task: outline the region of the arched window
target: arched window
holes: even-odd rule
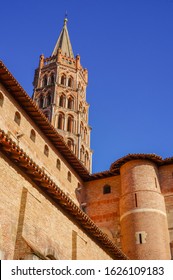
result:
[[[67,144],[70,149],[74,152],[74,143],[73,139],[68,138],[70,139],[67,140]]]
[[[49,154],[49,149],[47,145],[45,145],[44,148],[44,153],[48,158]]]
[[[0,91],[0,107],[2,107],[4,102],[4,97],[2,93]]]
[[[46,98],[46,105],[47,107],[51,105],[51,93],[49,92]]]
[[[68,181],[71,182],[71,175],[70,171],[68,171],[67,176]]]
[[[68,116],[67,123],[67,131],[69,132],[73,132],[74,128],[74,118],[72,116]]]
[[[58,117],[58,129],[64,130],[64,123],[65,117],[63,113],[60,113]]]
[[[85,126],[84,133],[84,141],[87,142],[87,128]]]
[[[21,114],[20,116],[19,112],[16,112],[14,117],[14,121],[19,125],[20,125],[21,119]]]
[[[61,77],[61,85],[66,85],[66,77],[67,76],[63,75]]]
[[[85,166],[88,167],[89,159],[89,155],[87,151],[86,150],[85,157]]]
[[[74,99],[71,95],[68,99],[68,108],[70,109],[74,109]]]
[[[64,107],[65,107],[65,102],[66,100],[64,95],[62,94],[59,99],[59,106]]]
[[[55,76],[52,72],[51,76],[51,80],[50,78],[51,81],[51,84],[54,84],[55,82]]]
[[[34,143],[36,139],[36,134],[34,130],[32,128],[30,134],[30,138]]]
[[[72,89],[73,85],[73,78],[71,77],[69,77],[68,82],[68,87],[71,87]]]
[[[48,82],[47,76],[45,75],[43,79],[43,86],[47,86]]]
[[[42,96],[40,96],[39,103],[39,107],[42,108],[43,108],[43,106],[44,100]]]
[[[80,151],[80,159],[83,163],[84,161],[84,146],[82,144]]]
[[[106,184],[105,186],[104,184],[103,190],[103,194],[107,194],[111,193],[111,186]]]
[[[61,168],[61,163],[59,159],[57,159],[56,166],[56,167],[59,171]]]
[[[82,122],[81,121],[80,128],[80,133],[83,140],[84,137],[84,127]]]

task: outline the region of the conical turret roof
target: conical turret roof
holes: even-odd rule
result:
[[[74,57],[74,56],[71,43],[70,40],[67,27],[67,21],[68,21],[66,17],[64,20],[64,24],[61,32],[58,39],[54,49],[52,53],[52,56],[57,54],[58,49],[61,49],[63,55],[65,55],[66,53],[67,57],[75,58]]]

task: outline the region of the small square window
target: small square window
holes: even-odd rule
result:
[[[111,186],[109,185],[105,185],[103,188],[103,194],[107,194],[111,193]]]

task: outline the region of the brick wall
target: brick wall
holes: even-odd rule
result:
[[[120,237],[119,214],[119,209],[120,187],[120,176],[111,176],[113,177],[106,178],[85,183],[84,187],[86,191],[86,212],[91,218],[120,248]],[[104,186],[110,186],[110,193],[104,194]]]
[[[78,184],[83,185],[83,183],[81,179],[67,162],[62,156],[53,146],[50,141],[46,138],[40,130],[23,110],[9,94],[1,84],[0,89],[4,96],[4,103],[2,107],[0,107],[0,126],[10,137],[41,167],[43,167],[44,171],[51,177],[58,186],[62,189],[78,204],[76,197],[75,190],[78,186]],[[21,115],[21,120],[20,127],[14,120],[14,115],[17,110]],[[31,128],[36,132],[36,139],[34,143],[30,138]],[[47,157],[44,153],[44,148],[46,144],[49,148],[49,156]],[[61,165],[60,171],[56,166],[57,159],[60,159]],[[71,174],[71,182],[68,181],[67,175],[70,170]],[[17,139],[17,133],[23,135]]]
[[[168,227],[165,206],[164,198],[160,190],[158,169],[154,163],[147,160],[131,160],[123,165],[120,170],[121,174],[121,196],[120,205],[122,244],[123,251],[132,259],[170,259],[169,239],[168,232]]]
[[[160,182],[162,192],[164,196],[165,201],[166,209],[168,224],[169,233],[170,239],[170,243],[172,255],[172,259],[173,257],[173,166],[171,163],[170,165],[162,166],[159,168]]]
[[[37,255],[45,257],[51,255],[57,259],[110,259],[109,255],[102,249],[77,225],[73,219],[69,216],[53,201],[35,185],[33,184],[31,180],[3,155],[0,153],[0,189],[1,193],[0,216],[1,223],[0,230],[0,249],[4,254],[4,259],[27,259],[33,253]]]

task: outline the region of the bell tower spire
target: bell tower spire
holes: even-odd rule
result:
[[[71,43],[70,40],[67,27],[67,21],[68,23],[67,15],[64,19],[64,24],[61,32],[54,48],[53,53],[52,51],[52,56],[57,54],[58,50],[61,49],[62,54],[67,56],[68,57],[74,58],[74,56]]]
[[[65,17],[63,26],[51,56],[45,59],[44,55],[40,55],[39,67],[35,70],[33,99],[49,120],[50,122],[64,138],[64,139],[71,150],[87,169],[91,172],[92,164],[92,151],[90,148],[90,136],[91,128],[88,123],[89,105],[86,100],[86,90],[88,82],[88,73],[87,69],[83,68],[80,62],[80,55],[74,56],[67,27],[67,17]]]

